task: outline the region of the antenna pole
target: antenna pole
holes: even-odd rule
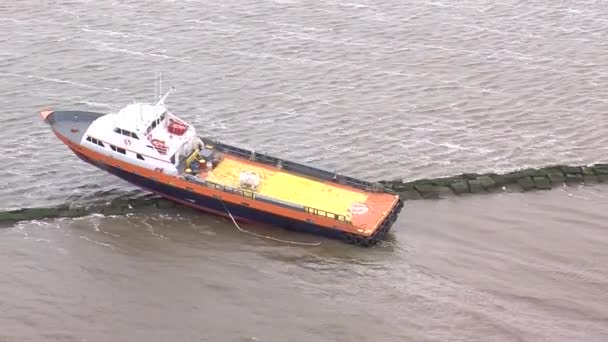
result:
[[[164,105],[164,102],[165,100],[172,91],[176,89],[173,87],[172,86],[163,97],[158,101],[156,105],[162,105],[160,104]]]

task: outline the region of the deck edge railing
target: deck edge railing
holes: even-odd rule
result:
[[[339,221],[347,223],[352,223],[345,215],[341,215],[321,209],[300,205],[285,201],[276,199],[256,193],[255,191],[250,191],[224,185],[213,182],[207,181],[191,175],[186,174],[183,176],[185,180],[229,193],[237,194],[244,197],[269,203],[296,210],[302,211],[317,216],[330,218]]]
[[[238,156],[269,165],[281,168],[285,170],[294,172],[304,176],[312,177],[347,185],[363,190],[374,192],[394,193],[379,182],[371,182],[348,176],[332,172],[304,164],[290,161],[239,147],[223,143],[217,140],[203,137],[199,137],[205,145],[209,145],[218,151]]]

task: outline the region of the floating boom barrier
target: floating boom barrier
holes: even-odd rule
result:
[[[596,164],[584,166],[557,165],[540,168],[531,168],[519,170],[504,174],[488,173],[481,174],[467,173],[455,176],[431,179],[424,179],[405,182],[401,180],[381,181],[379,183],[397,193],[405,200],[437,199],[453,196],[511,191],[520,191],[547,190],[560,186],[579,184],[608,183],[608,164]],[[25,221],[59,218],[72,218],[88,216],[93,214],[112,215],[121,215],[140,212],[147,210],[163,210],[182,206],[155,195],[146,195],[137,197],[121,196],[108,201],[85,204],[66,204],[49,207],[37,207],[0,211],[0,223],[4,224]]]

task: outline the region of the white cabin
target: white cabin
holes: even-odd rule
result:
[[[89,148],[129,163],[168,174],[177,175],[180,160],[189,156],[196,148],[200,141],[194,127],[188,124],[169,111],[163,102],[168,93],[157,104],[137,103],[129,104],[116,113],[109,113],[93,121],[83,136],[81,144]]]

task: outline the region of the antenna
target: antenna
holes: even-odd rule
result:
[[[161,96],[162,92],[162,71],[160,72],[159,85],[159,96]]]
[[[157,72],[155,72],[154,87],[154,101],[157,101],[158,98],[156,84],[156,80]]]
[[[165,100],[172,91],[175,90],[175,87],[172,86],[162,98],[158,101],[156,105],[162,105],[166,104],[164,102]]]

